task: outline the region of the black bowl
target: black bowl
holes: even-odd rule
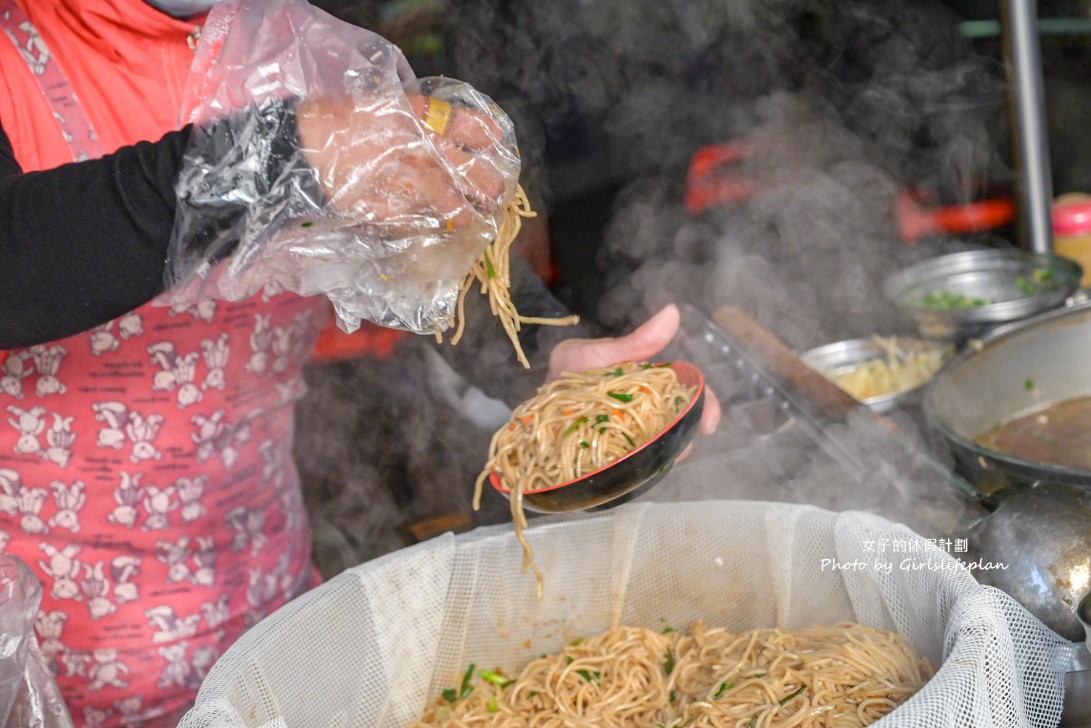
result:
[[[623,457],[598,470],[576,479],[549,487],[523,493],[524,509],[544,513],[555,513],[598,510],[619,505],[648,490],[668,473],[676,459],[695,436],[704,407],[705,385],[703,372],[694,365],[684,362],[672,362],[670,366],[684,385],[697,387],[695,394],[684,410],[660,433]],[[507,498],[511,493],[504,485],[499,473],[493,472],[490,477],[492,487]]]

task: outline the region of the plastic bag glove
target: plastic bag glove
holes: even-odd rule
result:
[[[192,82],[187,96],[201,100],[188,117],[196,123],[176,190],[179,202],[168,262],[167,282],[174,305],[191,305],[206,297],[240,300],[271,286],[305,295],[325,294],[333,303],[342,329],[353,332],[362,319],[419,333],[443,332],[451,321],[460,283],[497,231],[506,206],[514,194],[520,166],[511,120],[489,99],[466,84],[448,78],[415,80],[399,50],[379,36],[335,19],[300,0],[270,0],[264,3],[240,2],[218,5],[208,20],[201,50],[215,57],[194,64],[208,71]]]
[[[0,554],[0,725],[33,728],[70,728],[73,724],[56,683],[45,661],[33,632],[34,623],[41,602],[41,583],[23,561],[9,554]]]

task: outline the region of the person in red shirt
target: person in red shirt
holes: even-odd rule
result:
[[[204,299],[183,306],[154,304],[164,289],[164,267],[178,205],[174,191],[195,126],[177,121],[208,0],[0,0],[0,199],[0,540],[0,547],[30,564],[44,585],[35,631],[77,725],[172,725],[190,704],[208,668],[244,630],[315,583],[309,527],[291,454],[293,405],[305,391],[301,370],[330,311],[324,298],[287,293],[273,282],[239,301]],[[672,306],[625,338],[589,340],[579,328],[550,334],[567,338],[555,346],[527,339],[539,377],[629,359],[652,358],[673,336],[680,322]],[[382,124],[382,119],[303,102],[294,111],[294,134],[274,141],[298,146],[300,137],[334,135],[337,125]],[[419,206],[465,194],[421,170]],[[519,282],[530,305],[548,315],[559,309],[540,283],[524,273]],[[510,346],[484,306],[467,314],[473,327]],[[350,204],[382,218],[387,202],[359,193]],[[328,188],[335,174],[320,174],[332,199],[352,191]],[[704,421],[705,432],[714,427],[719,410],[712,406]],[[527,390],[499,392],[513,402]],[[311,159],[318,169],[332,160]]]

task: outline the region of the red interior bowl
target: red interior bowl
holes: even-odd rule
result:
[[[524,509],[546,513],[555,513],[612,507],[629,500],[649,489],[669,471],[676,459],[695,436],[704,406],[705,384],[703,373],[694,365],[681,361],[669,363],[683,385],[698,387],[691,401],[659,434],[624,456],[604,467],[573,480],[538,490],[523,492]],[[510,491],[503,482],[499,473],[493,472],[490,477],[492,487],[506,497],[510,497]]]

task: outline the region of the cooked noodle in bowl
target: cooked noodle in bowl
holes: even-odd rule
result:
[[[696,393],[696,385],[682,383],[676,370],[668,364],[628,363],[565,374],[540,388],[536,396],[517,406],[508,423],[493,436],[487,468],[479,478],[479,484],[492,472],[497,472],[506,491],[520,490],[524,493],[555,487],[591,474],[629,454],[661,432],[684,411]]]
[[[530,546],[522,535],[527,523],[525,508],[545,512],[592,509],[631,498],[663,477],[694,433],[703,408],[704,385],[700,370],[686,362],[626,363],[568,373],[540,387],[536,395],[515,408],[508,422],[495,433],[491,442],[488,459],[475,484],[474,507],[479,507],[485,480],[510,499],[516,534],[527,553],[524,566],[533,570],[541,584],[542,577],[532,559]]]

